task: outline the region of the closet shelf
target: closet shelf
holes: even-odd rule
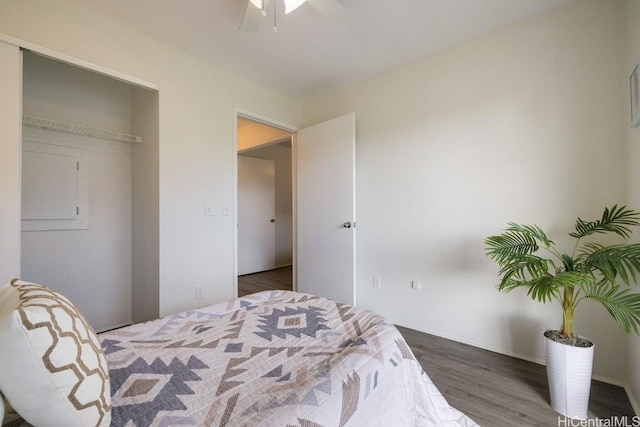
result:
[[[142,143],[142,137],[113,131],[97,129],[79,125],[65,123],[46,119],[23,115],[23,125],[29,127],[45,130],[82,136],[124,143]]]

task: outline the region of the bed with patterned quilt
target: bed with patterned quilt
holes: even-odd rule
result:
[[[112,425],[121,426],[177,425],[228,426],[416,426],[475,425],[472,421],[448,404],[430,380],[395,327],[378,315],[320,297],[285,291],[268,291],[99,335],[108,362],[112,395]]]
[[[267,291],[96,335],[70,301],[56,292],[41,286],[15,279],[0,290],[0,392],[5,394],[9,426],[26,425],[19,415],[35,425],[120,426],[280,426],[284,427],[401,426],[476,426],[473,421],[449,405],[431,381],[394,325],[376,314],[317,296],[287,291]]]

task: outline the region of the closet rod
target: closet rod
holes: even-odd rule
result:
[[[97,129],[79,125],[65,123],[46,119],[23,115],[23,125],[29,127],[45,130],[82,136],[96,138],[124,143],[142,143],[142,137],[113,131]]]

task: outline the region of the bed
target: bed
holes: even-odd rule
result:
[[[294,426],[298,427],[361,426],[475,426],[473,421],[449,405],[421,367],[397,329],[385,319],[373,313],[312,295],[285,291],[268,291],[100,334],[98,338],[108,367],[111,399],[110,426],[154,426],[177,425],[213,426]]]

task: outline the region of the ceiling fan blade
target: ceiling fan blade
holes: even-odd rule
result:
[[[285,6],[285,14],[288,14],[292,12],[300,6],[306,1],[304,0],[284,0]]]
[[[244,15],[239,28],[241,31],[248,32],[257,32],[264,17],[263,10],[268,6],[268,0],[247,0],[246,3],[247,3]],[[263,1],[264,3],[263,5],[264,9],[259,6]]]
[[[347,22],[349,18],[349,11],[337,0],[306,0],[307,2],[326,18],[332,22],[338,24],[343,24]]]

